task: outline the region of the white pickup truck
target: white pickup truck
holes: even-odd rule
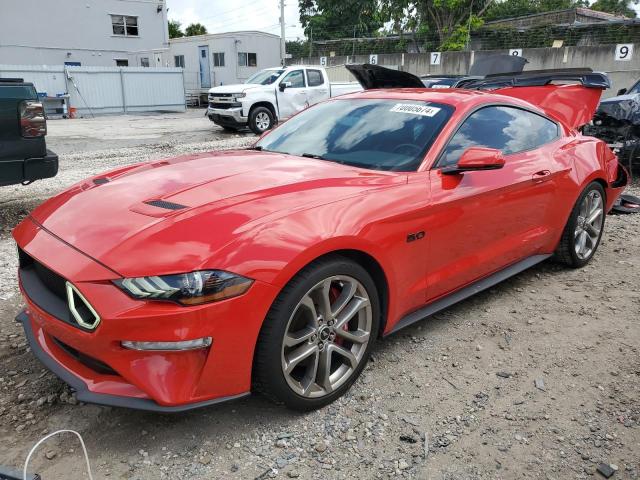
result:
[[[363,90],[359,83],[330,83],[325,69],[318,66],[291,66],[265,69],[251,76],[244,84],[228,85],[211,88],[208,95],[208,106],[207,115],[210,120],[228,130],[237,130],[247,126],[258,135],[270,129],[279,121],[287,118],[309,106],[332,97]]]

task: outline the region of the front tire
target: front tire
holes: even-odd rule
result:
[[[605,193],[603,187],[597,182],[591,182],[583,191],[577,201],[571,213],[562,235],[560,243],[556,251],[557,258],[563,263],[574,268],[579,268],[587,264],[593,257],[599,245],[604,227],[606,213],[605,208]]]
[[[251,110],[248,121],[249,127],[257,136],[274,127],[275,121],[274,116],[270,109],[266,107],[259,106]]]
[[[363,267],[340,255],[313,262],[294,277],[285,287],[274,302],[266,318],[258,340],[254,364],[254,388],[273,400],[280,402],[293,409],[304,411],[319,408],[330,403],[345,393],[361,373],[368,360],[372,346],[377,336],[380,323],[380,312],[378,292],[371,277]]]

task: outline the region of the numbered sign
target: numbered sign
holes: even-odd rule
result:
[[[617,44],[615,51],[615,61],[631,61],[633,56],[633,44]]]
[[[369,57],[369,63],[373,65],[377,65],[378,63],[378,55],[376,54],[371,54]]]
[[[441,52],[431,52],[430,57],[430,65],[440,65],[441,61]]]
[[[320,56],[320,65],[324,67],[327,66],[327,58],[326,56],[322,56],[321,58]]]
[[[509,51],[509,55],[512,56],[522,57],[522,49],[510,49]]]

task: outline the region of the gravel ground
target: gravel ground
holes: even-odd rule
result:
[[[563,479],[604,478],[597,470],[601,463],[614,468],[613,478],[635,479],[640,476],[640,291],[640,215],[608,216],[602,244],[592,264],[581,270],[569,270],[549,261],[377,344],[371,362],[349,393],[331,406],[308,414],[293,413],[257,397],[172,416],[78,404],[69,389],[41,366],[27,348],[20,327],[12,321],[21,306],[15,282],[15,250],[9,238],[10,229],[41,200],[81,178],[120,165],[190,152],[248,145],[256,137],[227,135],[194,114],[187,120],[204,132],[188,138],[172,133],[152,144],[147,137],[124,148],[111,148],[119,133],[99,139],[82,138],[82,125],[60,123],[51,128],[50,148],[66,148],[59,177],[26,187],[4,188],[0,193],[0,356],[0,464],[21,465],[30,447],[45,433],[61,428],[78,429],[87,443],[96,479],[358,478],[483,479]],[[86,478],[77,442],[69,436],[52,439],[35,455],[34,468],[45,479]],[[73,152],[73,141],[82,149]],[[164,125],[162,116],[153,122]],[[629,190],[640,194],[638,186]]]

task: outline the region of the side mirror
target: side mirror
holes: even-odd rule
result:
[[[627,88],[623,88],[619,90],[618,89],[617,95],[623,95],[627,92]]]
[[[500,169],[504,166],[505,162],[502,152],[496,149],[480,147],[469,147],[462,155],[456,165],[445,167],[440,171],[447,175],[462,173],[467,171],[486,170]]]
[[[281,82],[279,85],[279,90],[282,92],[287,88],[291,87],[291,82]]]

